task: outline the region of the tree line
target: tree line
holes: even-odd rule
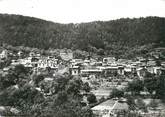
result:
[[[0,40],[1,44],[6,43],[15,46],[19,46],[21,45],[27,47],[33,47],[43,49],[51,49],[49,48],[59,49],[66,48],[74,50],[77,49],[90,52],[98,53],[104,55],[113,55],[117,57],[119,56],[122,57],[126,56],[131,57],[135,55],[144,55],[149,52],[156,47],[164,47],[165,43],[164,39],[165,37],[165,18],[153,17],[128,19],[122,19],[110,21],[97,21],[88,23],[74,24],[62,24],[50,22],[35,18],[30,17],[26,17],[18,15],[14,15],[0,14]]]

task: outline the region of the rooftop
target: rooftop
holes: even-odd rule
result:
[[[113,100],[108,100],[92,108],[92,110],[96,110],[100,111],[104,110],[108,110],[112,109],[115,103],[115,101]]]

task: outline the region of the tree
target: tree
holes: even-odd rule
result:
[[[82,88],[83,83],[81,79],[79,78],[75,78],[71,79],[68,83],[67,87],[67,91],[69,94],[73,94],[76,95],[80,93],[80,91]]]
[[[82,110],[80,116],[83,117],[94,117],[92,110],[88,107],[86,107],[82,108]]]
[[[54,106],[60,105],[66,103],[68,100],[68,95],[66,91],[61,91],[59,92],[58,92],[54,100]]]
[[[141,91],[142,91],[144,86],[142,81],[140,80],[133,80],[133,81],[128,83],[128,87],[127,90],[132,92],[134,94],[139,94],[140,92]]]
[[[5,76],[1,76],[0,74],[0,89],[3,90],[11,86],[16,85],[17,77],[13,76],[10,74],[9,74]]]
[[[42,76],[38,76],[38,78],[34,81],[39,82],[41,82],[38,84],[42,85],[43,91],[43,92],[38,91],[34,85],[29,85],[29,82],[25,84],[24,83],[22,87],[17,87],[13,85],[8,86],[7,88],[2,90],[0,94],[0,105],[5,106],[11,106],[21,111],[17,114],[32,116],[37,117],[89,117],[93,117],[93,114],[90,108],[85,108],[81,106],[82,97],[80,93],[80,91],[82,91],[83,84],[80,78],[66,77],[61,76],[55,77],[53,81],[49,82],[44,82],[43,78]],[[90,100],[92,102],[96,100],[96,96],[94,99],[91,95]],[[50,92],[50,91],[54,92],[50,95],[43,95],[46,93]],[[19,83],[14,81],[15,85]],[[19,73],[21,72],[16,72]]]
[[[33,79],[35,85],[38,86],[41,81],[44,80],[44,76],[40,74],[41,75],[34,76]]]
[[[147,89],[150,94],[151,94],[155,91],[156,91],[158,86],[157,81],[157,79],[155,78],[151,79],[145,79],[144,81],[144,85]]]
[[[161,66],[161,61],[160,60],[156,60],[156,66]]]
[[[30,75],[29,73],[30,71],[26,69],[23,65],[20,64],[20,65],[15,66],[15,67],[11,75],[17,79],[16,81],[16,85],[17,83],[19,87],[21,87],[25,84],[29,82],[27,81],[31,81],[30,80],[29,74]]]
[[[144,99],[138,98],[136,102],[136,106],[141,110],[146,111],[147,109],[145,102],[142,100]]]
[[[93,117],[93,114],[90,108],[85,108],[81,106],[82,97],[78,96],[80,95],[79,93],[81,89],[83,84],[81,80],[79,78],[75,78],[71,77],[69,78],[65,78],[60,80],[56,78],[55,78],[53,82],[53,86],[51,87],[55,87],[58,89],[59,89],[58,87],[62,87],[57,85],[62,85],[63,89],[57,90],[51,95],[47,97],[44,103],[46,103],[46,106],[43,106],[42,109],[41,111],[40,109],[38,113],[41,113],[37,116],[46,117],[44,116],[53,117],[51,116],[58,117]],[[65,84],[64,82],[62,83],[61,81],[65,81]],[[63,78],[62,76],[61,78]],[[58,77],[59,79],[59,76]]]
[[[88,100],[89,104],[96,103],[97,101],[96,96],[93,94],[89,94],[87,97],[87,102]]]
[[[45,82],[44,80],[39,83],[39,87],[40,87],[42,92],[46,94],[50,93],[52,87],[54,89],[51,84],[50,82]]]
[[[164,93],[165,89],[165,75],[162,75],[158,77],[158,86],[156,90],[156,97],[162,99],[163,102],[165,102],[165,91]]]
[[[111,93],[110,96],[112,98],[118,97],[119,98],[124,96],[124,92],[115,88],[114,88]]]
[[[58,75],[59,76],[55,76],[54,80],[58,85],[58,90],[61,91],[65,89],[68,83],[71,78],[70,77],[66,77]]]
[[[22,65],[19,65],[15,66],[15,68],[11,69],[10,68],[7,75],[2,77],[1,75],[0,79],[1,83],[0,84],[1,89],[3,89],[17,84],[20,88],[21,87],[25,84],[30,80],[29,75],[29,71]]]
[[[76,49],[73,53],[74,57],[76,58],[80,58],[85,59],[87,56],[88,55],[87,52],[80,50]]]
[[[155,111],[158,106],[158,102],[154,99],[152,99],[149,104],[149,107],[153,108]]]
[[[104,50],[100,48],[99,50],[98,48],[97,54],[101,56],[105,55],[104,54]]]
[[[21,65],[16,65],[14,69],[14,72],[17,74],[15,75],[28,74],[29,71],[22,65],[20,64]]]
[[[23,86],[23,87],[19,89],[14,92],[12,97],[13,97],[14,106],[21,110],[24,114],[25,111],[26,113],[28,109],[30,112],[31,107],[36,104],[42,103],[44,100],[44,98],[43,93],[42,95],[39,91],[32,87],[27,85]]]
[[[2,69],[9,66],[11,63],[11,58],[8,58],[2,61],[0,61],[0,69]]]
[[[99,102],[104,102],[106,100],[104,96],[102,96],[99,100]]]
[[[85,82],[83,85],[83,90],[86,92],[90,92],[91,89],[88,82]]]
[[[134,98],[135,97],[129,96],[127,98],[127,104],[129,105],[129,109],[134,111],[136,108],[136,106]]]
[[[6,89],[1,92],[0,97],[0,101],[2,106],[10,106],[15,108],[19,110],[20,111],[19,114],[23,114],[27,115],[31,114],[31,110],[32,111],[34,106],[40,104],[45,101],[43,94],[42,94],[37,90],[35,88],[28,85],[26,85],[18,89],[14,87],[11,87]]]

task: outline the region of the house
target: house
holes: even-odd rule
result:
[[[4,68],[3,67],[3,72],[7,72],[12,69],[13,69],[13,66],[9,66]]]
[[[104,72],[106,76],[113,76],[120,75],[124,75],[124,67],[122,66],[107,66],[104,68]]]
[[[140,79],[143,79],[146,75],[147,71],[148,72],[146,68],[142,67],[141,67],[137,69],[137,74]]]
[[[153,67],[153,70],[154,74],[159,75],[161,75],[163,70],[161,67]]]
[[[89,65],[90,64],[90,60],[85,59],[84,61],[84,65]]]
[[[103,58],[103,62],[105,65],[108,64],[114,64],[116,62],[116,58],[114,57],[105,57],[107,58]]]
[[[72,65],[82,64],[84,61],[81,59],[73,59],[70,61]]]
[[[136,72],[136,67],[132,65],[126,65],[124,68],[124,74],[126,75],[131,74],[135,74]]]
[[[25,67],[29,69],[32,69],[33,67],[31,63],[27,63],[23,65],[25,66]]]
[[[108,100],[100,104],[95,106],[92,108],[90,109],[93,111],[94,115],[101,117],[113,117],[120,113],[125,112],[129,110],[129,108],[128,104],[124,101],[109,99],[111,100]]]
[[[69,68],[67,67],[59,69],[58,70],[57,72],[56,75],[60,75],[67,76],[69,75]],[[59,68],[59,67],[58,66],[58,68]]]
[[[162,67],[157,66],[153,67],[154,66],[148,66],[147,69],[147,71],[151,73],[151,74],[160,75],[165,73],[165,69]]]
[[[60,52],[60,56],[64,61],[68,61],[73,59],[73,53],[71,52]]]
[[[137,60],[141,62],[145,61],[146,59],[143,57],[136,57]]]
[[[99,62],[95,62],[95,66],[102,66],[102,61],[97,61]]]
[[[3,59],[8,57],[8,50],[3,50],[0,54],[0,59]]]
[[[73,66],[69,68],[70,74],[74,76],[78,76],[80,73],[80,67],[78,66]]]
[[[165,67],[165,61],[162,61],[161,64],[161,66]]]
[[[125,116],[125,112],[128,112],[129,110],[129,106],[126,102],[125,100],[121,100],[117,101],[115,105],[114,106],[114,107],[111,112],[112,113],[115,115],[119,114],[118,115],[118,116],[121,115],[121,116]]]
[[[41,57],[41,53],[39,52],[37,52],[35,53],[36,57]]]
[[[97,62],[97,60],[92,58],[90,58],[90,63],[88,63],[92,66],[96,64]]]
[[[33,57],[27,57],[27,58],[15,60],[12,60],[12,61],[11,65],[15,66],[21,64],[28,68],[30,68],[37,67],[38,59],[37,59]]]
[[[154,74],[154,67],[152,66],[147,66],[146,68],[149,73]]]
[[[117,62],[123,64],[125,64],[127,61],[127,59],[118,59]]]
[[[16,54],[20,57],[23,56],[23,52],[21,51],[20,51]]]
[[[33,67],[37,67],[38,65],[38,61],[40,60],[36,57],[32,57],[31,59],[31,63]]]
[[[102,74],[102,70],[98,69],[94,68],[96,69],[84,69],[80,71],[81,75],[84,76],[94,75],[99,76]]]
[[[106,117],[110,117],[110,114],[110,113],[114,107],[114,106],[116,102],[115,100],[108,100],[100,104],[95,106],[92,108],[90,109],[92,110],[94,115],[101,117],[106,116],[104,115],[109,115],[109,116]]]
[[[154,60],[150,60],[147,62],[147,66],[156,66],[156,61]]]
[[[28,65],[31,64],[32,57],[26,57],[28,58],[20,59],[19,60],[20,64],[24,65]]]
[[[30,57],[34,57],[35,56],[35,52],[30,52],[29,55]]]
[[[2,117],[6,116],[7,113],[9,113],[8,117],[9,116],[15,115],[19,114],[20,110],[17,109],[10,106],[0,106],[0,117]]]
[[[57,67],[57,63],[58,59],[52,59],[42,58],[44,59],[40,59],[38,62],[38,66],[36,67],[41,68],[43,68],[44,69],[48,67],[52,69]]]
[[[12,60],[11,65],[15,66],[20,64],[19,60]]]
[[[124,75],[124,66],[118,66],[118,74],[120,75]]]

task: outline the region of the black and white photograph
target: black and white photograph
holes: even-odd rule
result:
[[[0,0],[0,117],[165,117],[165,0]]]

